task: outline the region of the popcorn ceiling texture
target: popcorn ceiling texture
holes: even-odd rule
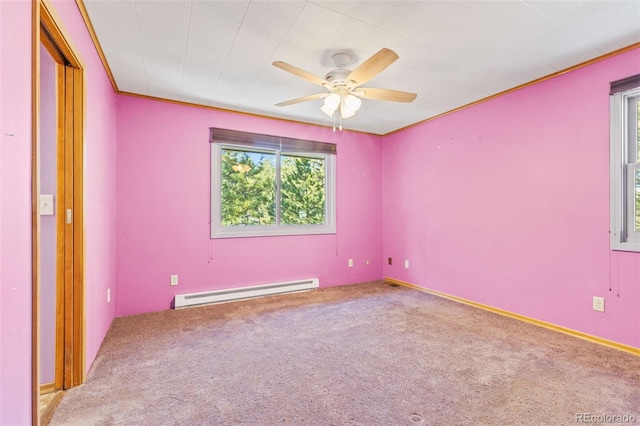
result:
[[[51,425],[264,425],[287,424],[335,425],[496,424],[575,424],[579,414],[632,415],[640,422],[640,357],[410,289],[379,281],[175,311],[165,311],[118,318],[113,323],[84,384],[67,392],[53,417]]]

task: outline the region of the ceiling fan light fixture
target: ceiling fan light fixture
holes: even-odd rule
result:
[[[333,93],[328,96],[324,98],[323,106],[320,108],[322,112],[324,112],[327,116],[332,117],[340,105],[341,103],[341,98],[337,93]]]
[[[325,104],[320,108],[322,112],[323,112],[329,117],[333,117],[334,114],[336,110],[336,108],[333,108],[329,107]]]
[[[351,110],[350,109],[341,107],[340,110],[342,120],[343,119],[345,119],[353,117],[355,115],[355,111]]]
[[[324,98],[324,104],[323,106],[335,111],[338,107],[340,105],[341,99],[339,95],[335,93],[333,93]]]
[[[342,102],[342,107],[345,107],[350,110],[354,112],[358,111],[361,105],[362,101],[357,97],[351,94],[348,94],[343,97]]]

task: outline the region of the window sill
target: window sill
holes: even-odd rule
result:
[[[621,242],[613,241],[611,244],[611,250],[616,251],[636,252],[640,253],[640,243],[630,242]]]
[[[328,226],[316,226],[302,225],[300,226],[286,226],[268,228],[262,227],[259,230],[254,227],[242,227],[214,229],[211,235],[211,239],[239,238],[258,237],[287,236],[323,235],[332,234],[336,234],[336,230]]]

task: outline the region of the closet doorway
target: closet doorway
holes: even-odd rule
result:
[[[32,158],[33,236],[33,349],[32,357],[33,424],[47,423],[64,390],[80,384],[84,381],[84,243],[83,188],[84,77],[83,68],[54,12],[43,0],[34,2],[34,91],[33,113],[34,127]]]

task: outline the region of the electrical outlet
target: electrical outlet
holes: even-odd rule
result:
[[[110,287],[107,291],[107,301],[109,304],[111,300],[111,296]]]
[[[353,259],[348,259],[348,267],[353,267],[354,264]]]
[[[605,310],[604,302],[605,302],[604,298],[594,296],[593,299],[593,310],[595,311],[604,312]]]
[[[409,267],[409,260],[405,260],[404,263],[404,267],[408,269]]]
[[[178,275],[171,275],[170,284],[172,286],[177,286],[178,284]]]

